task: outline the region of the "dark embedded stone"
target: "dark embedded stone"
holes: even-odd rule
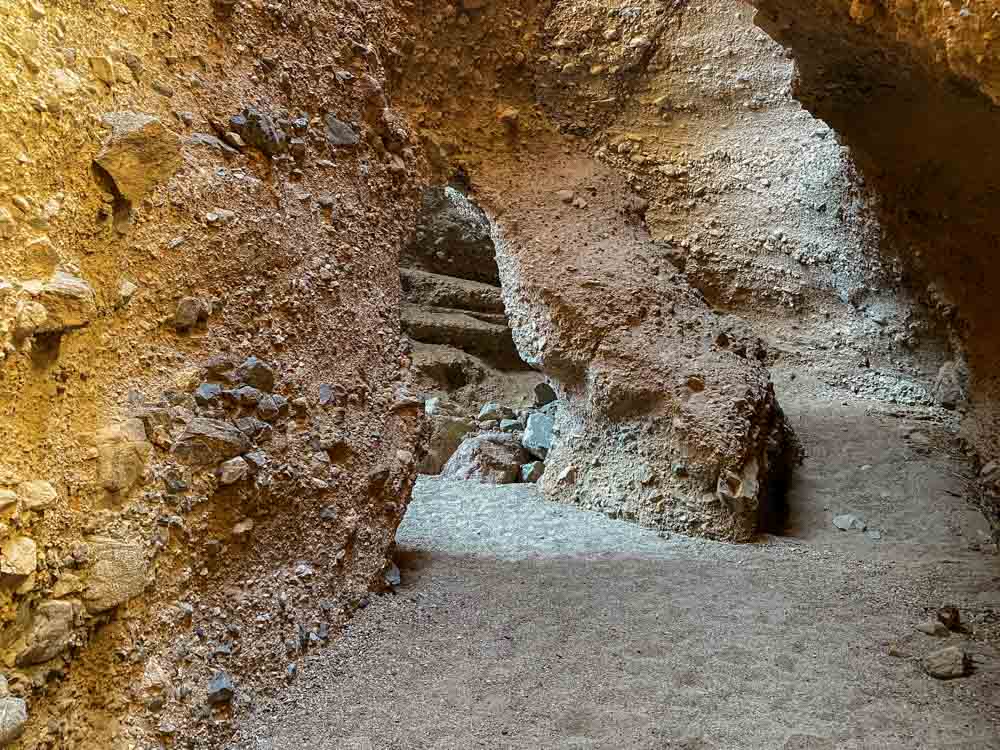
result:
[[[275,373],[272,367],[252,355],[242,363],[237,370],[236,374],[240,383],[251,386],[265,392],[272,392],[275,382]]]
[[[249,407],[256,407],[260,402],[264,395],[260,390],[251,386],[245,385],[234,390],[233,393],[236,399],[241,405]]]
[[[224,671],[219,671],[212,679],[209,684],[207,694],[207,702],[211,705],[217,706],[230,703],[235,694],[235,687],[232,678]]]
[[[172,447],[172,453],[180,460],[188,464],[201,465],[216,464],[245,452],[251,447],[246,435],[230,423],[218,420],[199,417],[192,420]]]
[[[220,385],[213,383],[203,383],[198,386],[194,393],[194,398],[196,403],[201,406],[210,406],[215,404],[219,399],[223,391]]]
[[[259,418],[265,421],[272,421],[279,416],[279,408],[275,402],[274,396],[266,395],[261,398],[257,408],[257,414]]]
[[[272,429],[270,425],[254,417],[243,417],[235,420],[235,425],[240,432],[254,439],[263,439],[271,433]]]
[[[242,114],[232,118],[230,122],[233,130],[239,134],[247,145],[258,149],[269,156],[273,156],[286,152],[288,145],[288,135],[275,122],[272,117],[261,111],[251,107],[244,110]]]
[[[268,457],[266,453],[262,451],[253,451],[243,456],[250,468],[251,473],[255,473],[265,468],[268,462]]]
[[[204,301],[200,299],[192,297],[184,297],[179,302],[174,317],[174,327],[179,331],[185,331],[195,327],[198,323],[208,319],[211,312],[210,306]]]
[[[557,399],[557,395],[554,389],[547,383],[543,382],[536,385],[534,389],[535,399],[536,406],[541,407],[548,405]]]

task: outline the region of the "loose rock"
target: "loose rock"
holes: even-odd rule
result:
[[[441,473],[442,478],[471,480],[495,484],[504,484],[517,482],[521,465],[526,462],[527,456],[514,436],[503,433],[487,433],[476,437],[466,438],[447,463]]]
[[[207,701],[210,705],[217,706],[226,704],[232,701],[235,691],[234,682],[227,672],[221,671],[216,674],[209,683],[207,694]]]
[[[934,652],[924,657],[923,664],[925,671],[930,675],[938,679],[951,679],[961,677],[965,675],[971,663],[969,656],[958,646],[949,646]]]
[[[230,485],[246,479],[250,472],[249,464],[241,457],[237,457],[224,462],[219,469],[219,480],[222,485]]]
[[[252,355],[240,365],[236,372],[237,377],[240,383],[248,385],[261,391],[269,392],[273,390],[275,382],[275,373],[272,367]]]
[[[833,520],[834,526],[843,531],[855,530],[864,531],[867,527],[866,523],[863,518],[855,514],[844,514],[836,516]]]
[[[43,510],[52,506],[57,499],[58,495],[51,483],[43,480],[34,480],[21,483],[18,487],[18,495],[24,508],[28,510]]]
[[[536,413],[529,416],[522,439],[522,445],[531,455],[544,460],[552,446],[554,435],[554,420],[546,414]]]
[[[184,463],[203,466],[216,464],[244,453],[250,449],[250,439],[233,424],[218,420],[199,417],[192,420],[172,447],[172,453]]]
[[[159,119],[148,115],[130,112],[107,113],[103,121],[112,128],[112,133],[95,161],[112,179],[120,196],[133,203],[145,196],[148,191],[157,184],[168,180],[182,165],[180,138],[165,127]]]

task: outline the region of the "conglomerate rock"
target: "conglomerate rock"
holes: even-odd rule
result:
[[[735,541],[752,538],[780,502],[781,486],[797,457],[797,446],[777,403],[768,373],[764,346],[738,319],[715,314],[669,263],[657,264],[647,232],[632,216],[633,197],[618,176],[588,159],[552,156],[545,171],[511,200],[513,189],[499,191],[507,199],[497,233],[498,256],[514,337],[523,358],[558,383],[561,399],[541,487],[550,496],[649,525]],[[566,192],[586,197],[587,212],[564,204]]]
[[[939,2],[935,0],[753,0],[758,25],[792,52],[798,72],[793,94],[814,114],[829,123],[851,149],[868,180],[880,194],[883,247],[902,249],[910,281],[927,289],[927,301],[950,326],[955,350],[968,364],[969,419],[964,423],[965,435],[986,463],[1000,457],[1000,389],[994,376],[1000,357],[994,300],[1000,285],[1000,270],[995,261],[1000,238],[1000,215],[996,210],[1000,187],[1000,152],[995,145],[1000,126],[1000,7],[994,2]],[[936,394],[940,403],[952,409],[965,394],[964,372],[961,383]],[[1000,496],[987,503],[1000,531]]]

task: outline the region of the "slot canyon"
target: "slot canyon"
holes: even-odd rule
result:
[[[1000,748],[1000,321],[991,300],[1000,284],[1000,66],[999,0],[0,0],[0,725],[0,747],[22,750],[391,750],[491,748],[724,749]]]

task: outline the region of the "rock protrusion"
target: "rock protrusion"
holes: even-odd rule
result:
[[[175,174],[182,164],[181,149],[181,138],[171,131],[157,118],[146,114],[130,112],[118,112],[105,115],[104,122],[113,130],[96,159],[96,163],[111,177],[118,192],[126,200],[133,203],[144,197],[154,186],[167,180]]]

